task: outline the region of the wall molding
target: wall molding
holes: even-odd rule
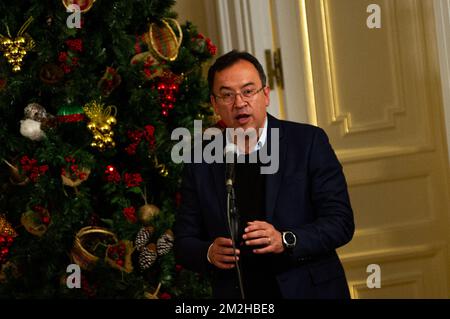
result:
[[[340,161],[344,164],[362,162],[370,160],[376,160],[388,158],[393,157],[401,157],[416,154],[433,152],[435,149],[435,145],[420,145],[418,146],[388,146],[372,147],[353,149],[345,150],[337,149],[336,154]]]
[[[338,90],[336,86],[336,62],[333,58],[336,56],[331,35],[332,27],[330,23],[329,18],[332,14],[329,7],[328,0],[320,0],[320,12],[322,24],[322,39],[326,63],[326,68],[330,101],[331,122],[337,124],[342,124],[343,135],[362,133],[396,127],[396,115],[407,113],[406,112],[404,95],[406,94],[403,83],[398,75],[402,73],[400,65],[400,52],[398,34],[398,28],[392,15],[388,15],[389,24],[395,29],[388,33],[389,43],[389,49],[393,62],[392,76],[395,87],[393,91],[398,92],[391,105],[385,106],[383,119],[378,120],[363,124],[354,123],[352,119],[352,112],[343,112],[338,96]],[[391,1],[384,2],[384,6],[389,6],[388,12],[395,12],[395,3]]]
[[[420,298],[419,292],[425,290],[423,289],[424,283],[424,271],[414,272],[408,273],[392,276],[382,277],[381,289],[386,288],[405,285],[410,284],[414,284],[414,298]],[[361,291],[369,291],[373,289],[368,288],[366,281],[357,281],[353,282],[349,282],[352,298],[361,299]]]
[[[437,43],[438,47],[440,70],[440,74],[442,85],[442,90],[444,111],[446,131],[447,143],[448,157],[450,160],[450,0],[434,0],[433,5],[434,5],[434,9],[436,25]]]
[[[445,242],[436,242],[438,243],[412,246],[406,246],[382,249],[378,250],[368,251],[360,253],[344,254],[340,254],[339,256],[342,262],[348,267],[355,267],[367,265],[376,260],[378,264],[381,263],[403,261],[409,259],[413,259],[431,257],[436,255],[440,252],[445,252],[447,245]]]

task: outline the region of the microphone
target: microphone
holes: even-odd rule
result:
[[[236,145],[232,143],[228,143],[225,148],[224,150],[225,156],[226,170],[225,179],[225,184],[227,189],[227,193],[230,193],[233,187],[235,176],[235,153],[237,156],[237,147]]]
[[[237,272],[240,291],[242,299],[245,299],[245,294],[243,285],[243,281],[240,263],[237,261],[236,246],[236,241],[238,240],[239,232],[239,216],[236,205],[236,201],[234,188],[235,172],[235,162],[238,149],[236,145],[232,143],[228,143],[226,146],[224,151],[225,155],[226,170],[225,175],[225,182],[227,193],[227,220],[231,238],[233,251],[233,254],[236,259],[235,264]]]

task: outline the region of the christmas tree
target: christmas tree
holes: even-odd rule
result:
[[[177,141],[171,141],[171,131],[179,126],[193,129],[194,119],[212,120],[202,67],[215,55],[216,47],[189,22],[180,25],[171,9],[175,1],[165,0],[124,1],[120,0],[57,0],[35,1],[17,0],[11,3],[3,0],[0,4],[0,181],[0,296],[19,298],[35,297],[44,298],[202,298],[210,295],[208,279],[183,269],[176,264],[172,251],[173,237],[171,229],[179,200],[178,191],[182,167],[171,160],[171,148]]]

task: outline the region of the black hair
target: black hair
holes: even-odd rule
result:
[[[253,64],[258,72],[263,86],[267,85],[266,84],[266,76],[263,68],[259,61],[254,56],[247,52],[243,51],[232,50],[218,58],[213,65],[209,68],[208,75],[208,82],[210,94],[213,94],[214,79],[216,72],[219,72],[233,65],[241,60],[245,60]]]

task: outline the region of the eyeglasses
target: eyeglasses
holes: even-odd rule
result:
[[[221,96],[213,94],[213,96],[221,101],[221,104],[228,105],[233,104],[235,101],[237,95],[241,95],[241,98],[245,101],[247,101],[255,95],[263,90],[265,88],[264,86],[259,89],[245,89],[241,92],[238,93],[234,92],[226,92],[221,95]]]

